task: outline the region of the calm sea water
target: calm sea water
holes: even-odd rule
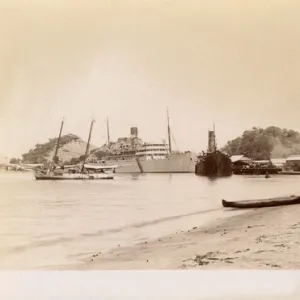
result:
[[[81,181],[42,182],[34,180],[32,174],[9,173],[1,172],[0,177],[0,269],[22,269],[45,268],[60,265],[70,265],[79,263],[88,257],[100,251],[104,252],[119,246],[129,246],[143,241],[208,223],[218,218],[223,218],[242,212],[223,209],[221,205],[221,198],[230,200],[259,198],[293,194],[300,193],[300,176],[274,176],[268,179],[261,177],[251,177],[235,176],[213,180],[191,174],[169,174],[119,175],[112,181]]]

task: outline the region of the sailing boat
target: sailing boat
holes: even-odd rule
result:
[[[196,154],[189,151],[183,152],[175,152],[172,150],[171,137],[171,131],[169,119],[169,113],[167,108],[167,124],[168,140],[168,144],[163,143],[157,144],[151,143],[144,144],[140,150],[136,153],[138,165],[140,169],[141,173],[194,173],[195,169]]]
[[[228,176],[232,175],[232,165],[231,160],[228,156],[217,149],[215,135],[215,125],[213,131],[208,131],[208,149],[206,153],[203,152],[202,155],[198,155],[198,160],[195,168],[195,172],[197,175],[210,176]]]
[[[114,179],[114,171],[117,166],[98,166],[90,165],[86,164],[87,156],[88,158],[91,136],[92,130],[95,120],[92,120],[90,127],[89,135],[85,153],[83,162],[81,167],[75,166],[71,172],[66,173],[64,172],[65,168],[58,166],[58,157],[57,157],[62,130],[64,123],[64,119],[61,124],[59,136],[57,142],[55,151],[50,168],[45,172],[41,170],[35,170],[35,176],[36,180],[84,180],[107,179]]]

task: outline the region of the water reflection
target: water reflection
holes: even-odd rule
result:
[[[138,180],[141,174],[139,173],[133,173],[135,174],[130,174],[130,179],[133,180]]]

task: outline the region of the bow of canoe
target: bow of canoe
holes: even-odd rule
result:
[[[291,196],[283,197],[264,199],[251,200],[231,201],[227,201],[223,199],[222,202],[223,207],[240,208],[255,208],[270,207],[288,205],[296,204],[300,204],[300,196],[296,196]]]

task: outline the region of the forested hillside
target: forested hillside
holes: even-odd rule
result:
[[[264,129],[262,128],[253,127],[251,130],[247,130],[240,136],[235,139],[228,142],[222,149],[225,152],[231,156],[232,155],[242,154],[248,157],[259,160],[260,159],[278,158],[285,157],[295,154],[300,154],[300,136],[299,132],[292,130],[287,129],[283,129],[273,126],[271,126]]]
[[[58,154],[59,160],[64,163],[77,163],[81,159],[85,152],[87,142],[85,142],[79,137],[73,134],[62,135],[60,142]],[[57,138],[52,138],[47,142],[43,144],[36,144],[34,148],[28,151],[29,152],[22,155],[23,159],[22,160],[23,163],[44,163],[48,161],[52,160],[57,142]],[[91,145],[90,148],[92,150],[96,148],[95,146]]]

